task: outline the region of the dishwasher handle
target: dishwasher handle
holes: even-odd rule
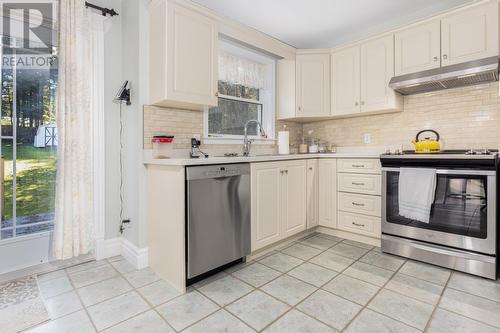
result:
[[[186,180],[188,181],[206,179],[221,179],[221,180],[226,178],[250,174],[250,163],[242,163],[240,164],[228,164],[214,165],[196,166],[186,167]]]

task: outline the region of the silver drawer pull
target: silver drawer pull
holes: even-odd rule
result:
[[[363,168],[366,166],[362,164],[352,164],[352,167],[355,168]]]
[[[365,184],[366,183],[352,182],[352,185],[359,186],[364,186]]]
[[[363,207],[366,205],[362,203],[352,202],[352,205],[357,206]]]
[[[353,222],[351,223],[354,225],[360,227],[365,227],[365,224],[360,224]]]

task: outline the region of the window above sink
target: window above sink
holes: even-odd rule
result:
[[[219,70],[218,93],[218,106],[206,109],[204,117],[204,143],[213,144],[241,144],[243,140],[245,123],[249,120],[259,120],[268,136],[262,138],[255,124],[250,124],[248,128],[249,137],[259,143],[274,143],[275,111],[275,93],[276,59],[231,41],[219,40]]]

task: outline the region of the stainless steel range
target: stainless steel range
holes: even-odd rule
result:
[[[494,279],[497,275],[498,234],[497,227],[497,191],[498,183],[497,176],[499,159],[497,150],[454,150],[433,154],[417,154],[407,151],[381,154],[382,174],[382,251]],[[412,220],[399,215],[399,206],[398,202],[400,169],[405,167],[414,168],[429,168],[436,169],[436,189],[428,223]]]

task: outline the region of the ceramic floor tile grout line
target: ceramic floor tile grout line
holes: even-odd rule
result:
[[[443,288],[438,300],[425,327],[423,331],[425,333],[429,328],[435,313],[438,308],[442,298],[445,292],[453,274],[454,273],[451,273],[448,278],[444,287]]]
[[[337,254],[341,257],[352,260],[352,263],[348,265],[340,271],[330,269],[319,264],[311,263],[314,258],[328,251],[333,247],[347,240],[343,239],[322,249],[300,242],[308,238],[320,236],[322,234],[311,234],[306,237],[295,240],[285,245],[281,244],[276,251],[272,246],[269,250],[269,253],[250,260],[236,269],[228,268],[219,277],[205,284],[190,286],[188,292],[196,292],[208,300],[216,305],[216,309],[192,323],[182,329],[183,332],[221,311],[224,311],[237,320],[250,328],[254,330],[251,325],[226,308],[257,291],[258,291],[277,302],[286,305],[286,310],[264,326],[260,331],[264,331],[289,315],[294,311],[306,316],[319,323],[333,329],[337,329],[329,324],[324,322],[313,315],[306,313],[298,308],[305,301],[320,290],[329,294],[361,307],[356,313],[345,325],[341,331],[345,331],[360,317],[361,313],[367,309],[397,323],[403,324],[413,328],[413,326],[373,309],[368,308],[375,298],[384,290],[392,292],[394,294],[432,306],[432,312],[427,320],[424,331],[427,332],[435,317],[436,312],[439,307],[442,298],[446,290],[451,289],[461,291],[461,290],[448,287],[454,273],[452,271],[448,276],[444,286],[413,276],[401,273],[402,268],[409,262],[415,262],[411,260],[402,259],[402,262],[396,270],[389,270],[382,265],[378,266],[360,261],[366,256],[372,253],[383,255],[385,254],[378,252],[376,247],[371,246],[369,250],[357,259],[354,259]],[[149,312],[153,313],[161,318],[161,322],[174,331],[177,332],[165,317],[162,316],[158,309],[162,306],[181,297],[186,294],[179,294],[155,306],[139,290],[142,288],[150,286],[163,280],[159,279],[145,284],[138,287],[134,287],[112,263],[111,259],[106,259],[100,265],[109,264],[117,274],[112,277],[98,281],[77,289],[67,271],[63,271],[70,284],[72,289],[63,293],[58,295],[63,295],[67,293],[74,292],[78,298],[82,308],[60,317],[56,319],[61,319],[83,310],[90,322],[93,328],[97,330],[93,320],[88,311],[88,308],[121,296],[129,292],[133,292],[137,293],[147,306],[147,309],[117,322],[102,330],[108,330],[123,324],[135,318],[142,316]],[[426,301],[385,288],[398,275],[406,276],[423,282],[430,283],[442,287],[437,304],[431,304]],[[328,284],[341,275],[345,275],[349,278],[377,287],[379,289],[368,300],[364,305],[343,296],[338,295],[333,292],[323,289]],[[225,277],[231,277],[250,287],[248,291],[222,307],[200,289],[204,286],[219,280]],[[108,281],[118,277],[124,279],[131,289],[100,301],[87,307],[83,302],[79,293],[79,289],[93,286],[103,282]],[[261,288],[285,276],[301,282],[310,287],[310,291],[305,292],[305,294],[299,294],[301,299],[293,306],[270,294]],[[363,280],[354,276],[346,275],[344,272],[357,263],[362,263],[370,267],[387,270],[392,273],[381,286],[373,283],[366,278]],[[293,276],[289,273],[296,268],[307,263],[314,265],[336,274],[318,286],[302,279]],[[267,281],[256,288],[242,278],[238,277],[236,273],[254,264],[259,264],[278,273],[272,279],[263,279]],[[300,263],[293,267],[284,271],[278,271],[274,268],[263,263],[261,261],[270,256],[279,254],[288,256],[295,259],[300,260]],[[306,260],[281,252],[296,244],[299,244],[316,250],[320,250],[321,252],[307,260]],[[496,328],[496,327],[465,315],[445,309],[465,319]],[[500,304],[500,303],[465,291],[464,293]],[[356,247],[356,245],[345,242],[345,244]],[[44,326],[45,323],[34,327]],[[366,250],[366,247],[358,247],[361,248]],[[93,269],[90,266],[88,270]]]

